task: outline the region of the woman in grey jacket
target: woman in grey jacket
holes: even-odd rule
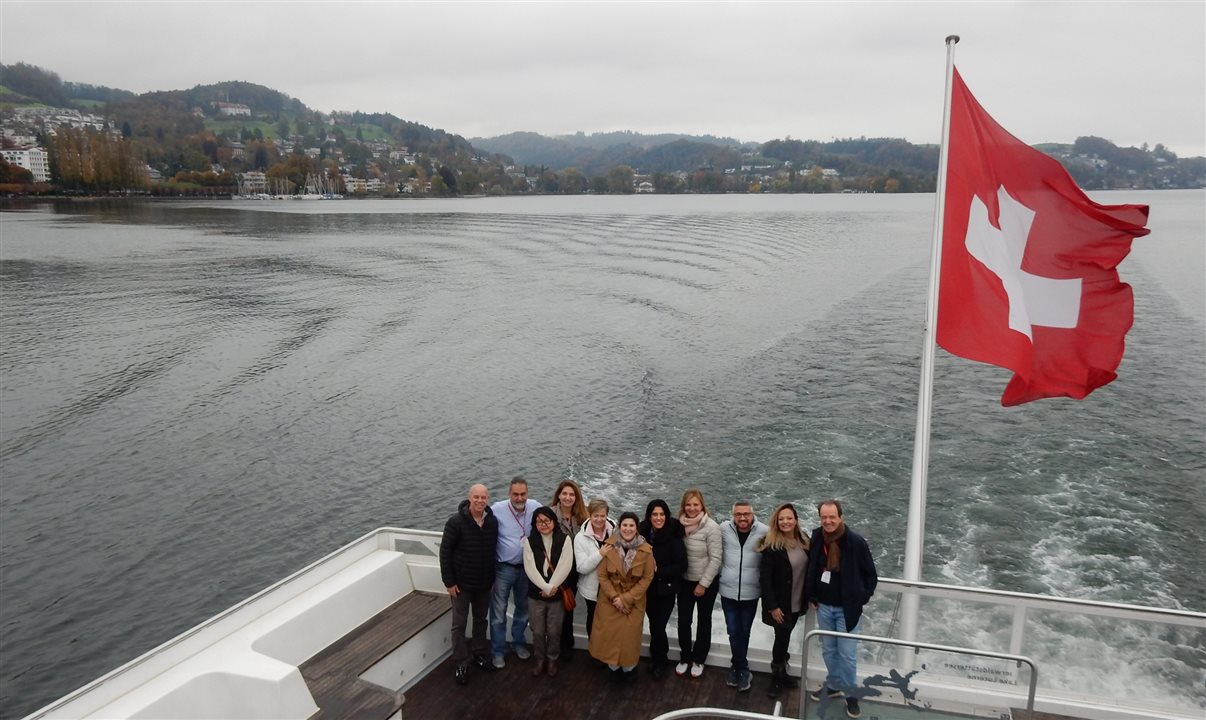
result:
[[[719,587],[717,580],[722,561],[722,540],[719,525],[710,517],[700,490],[691,487],[681,498],[679,521],[686,532],[687,568],[679,587],[677,600],[678,636],[681,655],[675,674],[681,676],[690,671],[691,676],[697,678],[702,675],[706,659],[710,651],[712,614]],[[698,611],[698,622],[694,643],[692,639],[692,621]]]

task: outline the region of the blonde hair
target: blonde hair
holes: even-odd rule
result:
[[[801,545],[805,551],[809,550],[810,543],[808,537],[804,535],[800,525],[798,512],[792,503],[784,503],[776,508],[770,519],[768,534],[760,541],[756,550],[761,552],[767,549],[786,550],[793,540]],[[789,509],[796,520],[794,538],[790,535],[784,533],[777,527],[780,513]]]
[[[570,486],[575,491],[575,501],[571,512],[572,520],[576,523],[580,524],[589,518],[587,507],[584,501],[581,489],[577,483],[568,479],[564,479],[557,487],[553,495],[552,501],[550,505],[555,508],[560,508],[560,501],[559,497],[563,489]]]
[[[685,506],[687,501],[692,497],[697,498],[701,504],[702,512],[710,515],[701,491],[697,488],[690,488],[683,493],[680,503],[679,516],[685,515]]]

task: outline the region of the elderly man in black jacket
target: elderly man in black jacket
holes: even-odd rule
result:
[[[498,532],[498,523],[489,507],[487,488],[480,483],[469,488],[467,499],[461,502],[457,511],[446,522],[440,546],[440,566],[442,580],[451,599],[453,613],[451,630],[456,683],[463,685],[468,684],[468,666],[471,655],[465,632],[469,611],[473,612],[472,647],[472,662],[484,671],[494,670],[489,658],[490,647],[487,635],[489,605],[495,577],[495,557]]]

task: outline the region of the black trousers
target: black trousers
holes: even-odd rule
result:
[[[490,646],[487,634],[488,614],[492,593],[490,589],[471,591],[462,589],[455,598],[450,598],[452,605],[452,617],[451,636],[453,648],[452,658],[455,664],[464,665],[468,663],[471,654],[490,656]],[[472,649],[465,633],[471,609],[473,614],[472,627]]]
[[[676,601],[676,594],[656,595],[650,592],[646,599],[646,613],[649,622],[650,644],[650,657],[654,665],[664,665],[668,663],[669,642],[667,632],[668,621],[675,607]]]
[[[681,580],[677,598],[678,626],[678,636],[682,662],[704,664],[710,651],[711,641],[712,613],[719,590],[719,582],[713,582],[701,597],[695,597],[694,592],[697,582]],[[692,640],[692,619],[695,614],[698,609],[698,620],[694,642]]]
[[[774,639],[772,649],[772,663],[782,664],[787,662],[791,634],[802,613],[785,613],[783,623],[772,625],[774,633]]]
[[[574,617],[576,611],[565,611],[564,615],[560,640],[561,656],[563,659],[568,658],[574,647],[574,637],[573,633]],[[588,618],[588,637],[589,635],[589,620]],[[577,591],[575,587],[574,592],[577,597]]]
[[[593,622],[597,601],[586,599],[586,626],[588,638],[590,637],[593,629]]]

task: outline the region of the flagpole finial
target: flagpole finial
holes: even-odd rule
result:
[[[953,35],[948,35],[945,39],[945,43],[949,45],[950,44],[957,44],[960,40],[960,36],[952,34]]]

